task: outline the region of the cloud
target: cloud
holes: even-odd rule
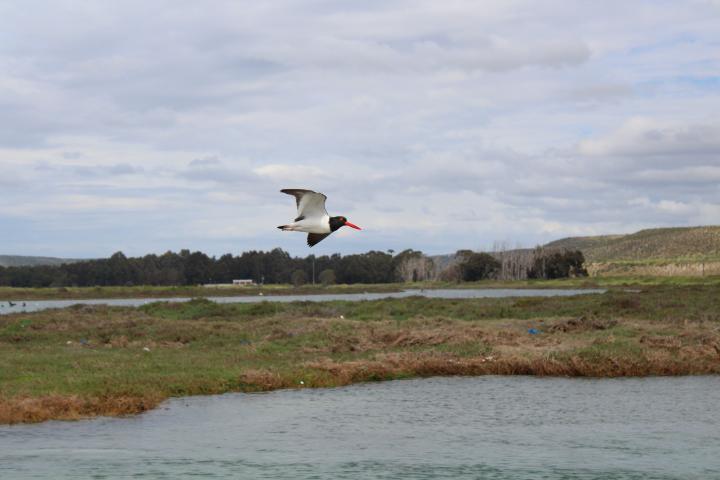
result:
[[[634,117],[628,120],[617,130],[606,136],[596,139],[583,140],[579,146],[580,153],[595,156],[619,155],[626,156],[674,156],[679,155],[702,156],[709,155],[720,156],[720,125],[716,123],[712,124],[698,124],[690,125],[664,121],[653,118]]]
[[[679,185],[683,185],[694,188],[701,187],[705,185],[713,188],[720,184],[720,165],[704,165],[706,166],[685,167],[681,166],[664,170],[658,169],[646,169],[636,172],[632,175],[631,180],[639,185],[646,184],[665,186]]]
[[[0,9],[0,185],[3,195],[0,230],[14,229],[3,245],[11,253],[97,256],[123,249],[131,255],[187,247],[215,253],[280,246],[300,255],[307,252],[302,241],[273,228],[294,214],[292,203],[277,191],[287,187],[311,188],[328,194],[328,211],[347,215],[366,230],[319,246],[327,252],[410,247],[436,253],[491,245],[495,239],[528,246],[560,236],[631,231],[643,227],[718,222],[720,168],[717,4],[703,1],[640,2],[630,11],[622,1],[596,3],[475,1],[300,2],[290,1],[243,3],[219,0],[203,4],[129,1],[111,5],[36,0],[29,6],[6,3]]]
[[[207,156],[200,158],[196,158],[191,161],[188,165],[191,167],[200,167],[209,166],[220,165],[221,163],[220,159],[216,156],[209,155],[211,156]]]
[[[328,177],[328,173],[317,167],[304,165],[274,164],[270,164],[257,167],[253,171],[257,176],[270,178],[274,181],[285,182],[301,182],[317,183],[324,180]]]

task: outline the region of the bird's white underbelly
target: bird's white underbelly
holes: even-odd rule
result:
[[[329,216],[318,217],[308,218],[290,224],[290,225],[294,231],[299,231],[309,233],[324,234],[331,233],[329,222]]]

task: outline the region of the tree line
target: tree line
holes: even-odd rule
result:
[[[585,261],[584,256],[580,250],[570,250],[558,248],[537,247],[533,249],[519,249],[495,251],[490,253],[461,250],[455,253],[456,263],[439,273],[439,278],[448,281],[474,281],[486,279],[505,280],[550,279],[587,276],[588,273],[584,266]]]
[[[83,261],[52,266],[0,267],[0,286],[23,287],[108,286],[135,285],[193,285],[231,282],[236,279],[250,279],[259,284],[293,283],[297,285],[314,281],[325,284],[338,283],[383,283],[434,280],[471,281],[487,278],[506,278],[504,271],[510,268],[522,273],[522,278],[553,278],[584,274],[582,252],[540,252],[526,258],[521,268],[495,255],[464,250],[457,252],[455,262],[440,272],[433,260],[419,251],[409,249],[396,254],[392,251],[370,251],[364,254],[294,257],[280,248],[267,251],[248,251],[237,256],[226,254],[215,258],[198,251],[181,250],[177,253],[169,251],[161,255],[150,254],[142,257],[127,257],[120,251],[108,258]]]
[[[321,276],[326,283],[387,283],[400,280],[395,273],[406,256],[405,252],[396,255],[379,251],[371,251],[364,254],[297,257],[292,257],[287,251],[277,248],[270,251],[249,251],[237,256],[226,254],[219,257],[211,257],[199,251],[182,250],[177,253],[169,251],[161,255],[150,254],[142,257],[127,257],[120,251],[108,258],[83,261],[51,266],[0,267],[0,286],[27,287],[150,285],[191,285],[217,283],[229,283],[236,279],[251,279],[257,283],[291,283],[294,275],[311,282],[313,277],[319,281]]]

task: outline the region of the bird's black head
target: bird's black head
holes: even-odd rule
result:
[[[343,226],[346,226],[360,230],[361,228],[349,222],[346,217],[342,216],[336,216],[334,217],[330,217],[329,221],[331,230],[333,232],[337,230]]]

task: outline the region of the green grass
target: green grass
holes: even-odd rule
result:
[[[79,305],[66,309],[0,316],[0,422],[30,421],[98,414],[117,414],[141,411],[170,396],[295,387],[340,385],[360,381],[431,375],[500,373],[511,374],[620,376],[625,375],[720,373],[720,284],[701,285],[654,285],[633,289],[613,289],[604,294],[580,296],[458,300],[417,297],[355,302],[344,301],[242,304],[217,304],[200,298],[186,303],[157,302],[136,308]],[[541,330],[539,335],[529,335],[528,328]]]

